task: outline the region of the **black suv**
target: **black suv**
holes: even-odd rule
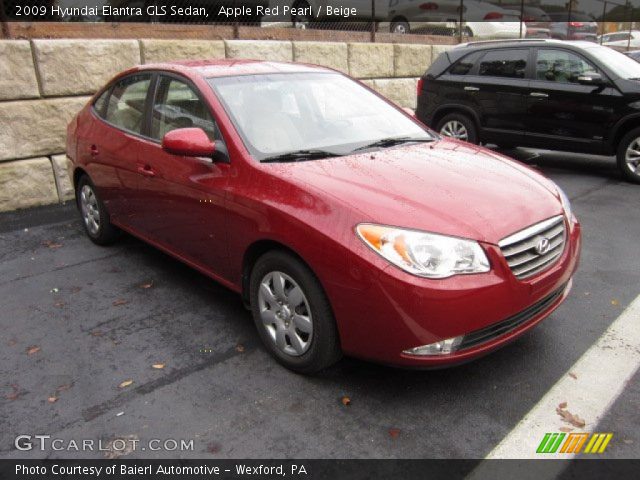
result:
[[[567,42],[555,40],[512,40],[468,43],[458,46],[440,55],[429,68],[418,84],[417,118],[442,134],[473,143],[493,143],[504,149],[520,146],[617,156],[618,166],[627,179],[640,184],[640,63],[610,48],[587,42]]]

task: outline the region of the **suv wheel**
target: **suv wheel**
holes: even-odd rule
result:
[[[640,183],[640,128],[636,128],[626,134],[623,138],[618,146],[617,153],[617,161],[618,167],[626,179],[635,183]]]
[[[478,143],[477,132],[474,121],[466,115],[459,113],[454,113],[444,116],[438,123],[436,129],[441,135],[476,144]]]
[[[250,285],[250,300],[253,317],[261,339],[268,350],[275,359],[289,369],[301,373],[315,373],[335,363],[341,356],[338,332],[330,305],[318,280],[308,267],[295,257],[283,251],[271,251],[259,258],[251,272]]]
[[[408,22],[400,20],[401,21],[393,21],[390,26],[390,33],[401,34],[408,34],[410,31],[410,26]]]
[[[84,175],[79,179],[76,191],[76,198],[82,219],[86,234],[93,242],[99,245],[106,245],[112,243],[116,240],[120,232],[116,227],[112,225],[109,219],[109,215],[104,205],[96,193],[95,187],[87,175]]]

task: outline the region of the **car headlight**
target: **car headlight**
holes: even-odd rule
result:
[[[373,224],[358,224],[356,229],[358,236],[372,249],[387,260],[405,271],[415,275],[430,278],[444,278],[460,274],[467,274],[488,272],[490,268],[488,258],[479,244],[475,241],[419,231],[403,229]]]
[[[563,209],[568,220],[572,220],[572,213],[570,201],[568,197],[565,193],[560,187],[556,185],[557,190],[563,207]]]

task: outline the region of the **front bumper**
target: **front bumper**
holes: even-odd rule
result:
[[[567,223],[567,238],[565,248],[559,260],[548,269],[530,278],[519,280],[513,275],[497,245],[483,244],[492,266],[491,271],[485,274],[462,275],[440,280],[426,279],[410,275],[391,265],[382,268],[376,278],[371,280],[364,295],[351,296],[349,301],[332,301],[340,331],[342,346],[345,353],[365,359],[398,366],[431,367],[446,366],[465,362],[486,354],[512,341],[532,328],[553,312],[563,301],[569,293],[572,277],[578,265],[581,245],[580,225],[575,220]],[[462,335],[466,336],[459,348],[451,354],[422,356],[403,353],[409,349]]]

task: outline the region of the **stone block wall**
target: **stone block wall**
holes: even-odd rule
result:
[[[163,40],[158,39],[118,40],[39,39],[35,40],[0,40],[0,212],[71,200],[73,196],[73,187],[67,176],[65,149],[66,125],[88,100],[92,94],[115,74],[136,64],[193,58],[249,58],[276,61],[292,61],[322,65],[350,74],[403,107],[415,108],[417,80],[436,56],[451,46],[406,44],[318,42],[244,40]]]

